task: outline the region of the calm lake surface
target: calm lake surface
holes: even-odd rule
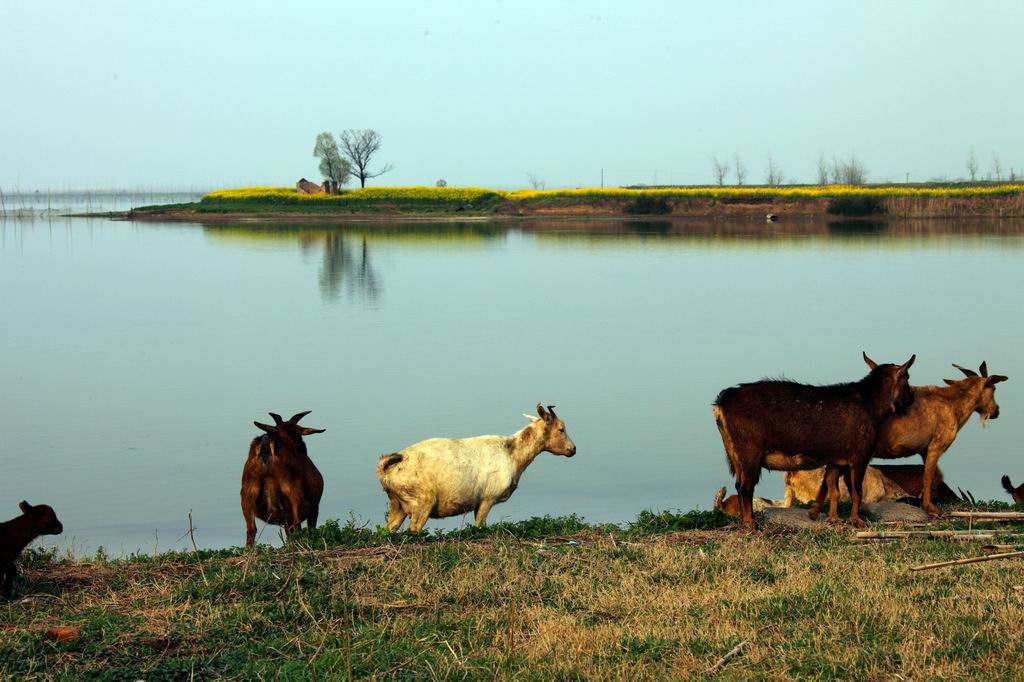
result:
[[[879,224],[575,223],[477,223],[323,226],[157,224],[72,219],[0,222],[0,519],[14,517],[19,499],[54,505],[66,529],[55,543],[82,552],[151,552],[184,546],[190,509],[202,547],[238,546],[245,538],[237,493],[254,421],[310,409],[304,424],[328,429],[306,441],[327,482],[320,516],[379,525],[387,504],[373,471],[379,456],[427,437],[514,433],[539,401],[556,405],[579,449],[572,460],[543,453],[526,473],[515,496],[491,512],[491,521],[576,513],[593,522],[629,522],[643,509],[709,508],[716,488],[732,484],[710,406],[720,388],[770,375],[821,383],[859,379],[865,372],[861,350],[880,361],[903,361],[917,352],[912,383],[932,384],[961,376],[949,363],[977,367],[982,360],[1011,379],[996,391],[1003,415],[983,430],[973,417],[941,464],[948,482],[984,498],[1005,499],[998,477],[1024,478],[1023,362],[1024,222],[910,222]],[[756,494],[781,498],[781,474],[765,476]],[[471,515],[428,524],[428,529],[472,523]],[[277,542],[277,530],[268,527],[260,540]]]

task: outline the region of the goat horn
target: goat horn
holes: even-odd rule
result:
[[[987,361],[983,361],[979,368],[980,375],[983,377],[988,377]]]
[[[295,425],[305,416],[312,412],[308,410],[296,414],[289,419],[288,423]]]
[[[557,416],[554,411],[554,405],[548,405],[547,408],[548,412],[550,413],[552,417],[557,417]]]
[[[968,369],[954,363],[951,365],[959,370],[964,374],[969,377],[976,377],[979,375],[975,371]]]
[[[267,413],[272,417],[276,425],[281,425],[283,420],[282,420],[281,416],[275,413],[271,412]]]

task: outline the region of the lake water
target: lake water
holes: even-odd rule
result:
[[[941,464],[950,483],[983,498],[1005,499],[998,477],[1024,478],[1022,403],[1024,326],[1018,302],[1024,285],[1024,222],[928,222],[778,225],[711,223],[458,223],[379,226],[230,226],[73,220],[0,221],[0,519],[16,516],[19,499],[53,504],[65,525],[58,543],[86,553],[103,544],[112,554],[184,547],[190,509],[201,546],[231,546],[244,542],[238,482],[255,420],[311,409],[303,423],[328,430],[306,441],[327,482],[320,516],[382,524],[387,503],[373,472],[379,456],[425,438],[515,432],[538,401],[556,405],[579,449],[572,460],[543,453],[525,474],[514,497],[492,511],[490,521],[577,513],[594,522],[632,521],[640,510],[709,508],[716,488],[732,483],[709,405],[722,387],[771,375],[822,383],[860,379],[863,349],[879,361],[902,361],[916,352],[912,383],[929,384],[960,375],[949,363],[977,366],[982,360],[1011,379],[997,389],[1003,415],[983,430],[973,417]],[[781,474],[766,475],[756,494],[781,497]],[[470,517],[430,522],[427,529],[471,523]],[[276,541],[277,531],[267,528],[260,540]]]

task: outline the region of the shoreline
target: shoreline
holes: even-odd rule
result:
[[[1024,218],[1024,193],[965,195],[869,195],[851,200],[832,197],[761,198],[729,199],[698,197],[659,198],[654,204],[637,207],[638,199],[578,197],[563,197],[493,201],[477,207],[440,200],[422,200],[404,203],[391,200],[367,200],[346,204],[334,197],[266,202],[241,199],[205,199],[199,202],[141,207],[126,211],[72,214],[66,217],[83,217],[146,222],[361,222],[457,222],[566,220],[605,222],[612,221],[722,221],[771,223],[776,221],[793,222],[815,221],[980,218]]]

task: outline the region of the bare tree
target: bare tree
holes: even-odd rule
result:
[[[734,161],[733,165],[737,181],[737,185],[743,185],[747,174],[747,168],[738,154],[734,154]]]
[[[867,173],[865,166],[852,152],[849,158],[846,162],[839,162],[837,167],[838,175],[836,179],[838,184],[853,185],[860,185],[865,184]]]
[[[780,168],[776,164],[771,154],[767,155],[767,161],[765,179],[765,184],[771,186],[777,186],[783,184],[783,174]]]
[[[976,177],[979,166],[974,149],[972,146],[969,150],[965,165],[970,175],[970,178],[973,183],[976,179]]]
[[[527,174],[528,181],[534,190],[542,190],[546,189],[546,181],[534,173],[529,171]]]
[[[837,157],[833,154],[831,162],[831,170],[832,184],[842,184],[842,164]]]
[[[817,165],[817,184],[821,185],[825,185],[829,184],[829,168],[823,152],[819,154]]]
[[[371,129],[347,129],[340,134],[341,146],[341,152],[348,160],[352,167],[352,174],[359,178],[361,187],[365,187],[366,179],[377,177],[393,169],[390,164],[384,166],[375,172],[371,172],[368,168],[373,156],[379,150],[382,141],[380,134]]]
[[[718,185],[722,186],[730,169],[728,162],[719,160],[716,156],[712,156],[712,164],[713,174]]]
[[[319,169],[323,177],[334,182],[339,186],[346,184],[351,174],[351,166],[340,155],[338,146],[333,135],[328,132],[323,132],[317,135],[313,155],[320,159]]]
[[[994,179],[1001,182],[1003,173],[1003,168],[1000,160],[997,154],[993,150],[992,157],[992,164]]]

